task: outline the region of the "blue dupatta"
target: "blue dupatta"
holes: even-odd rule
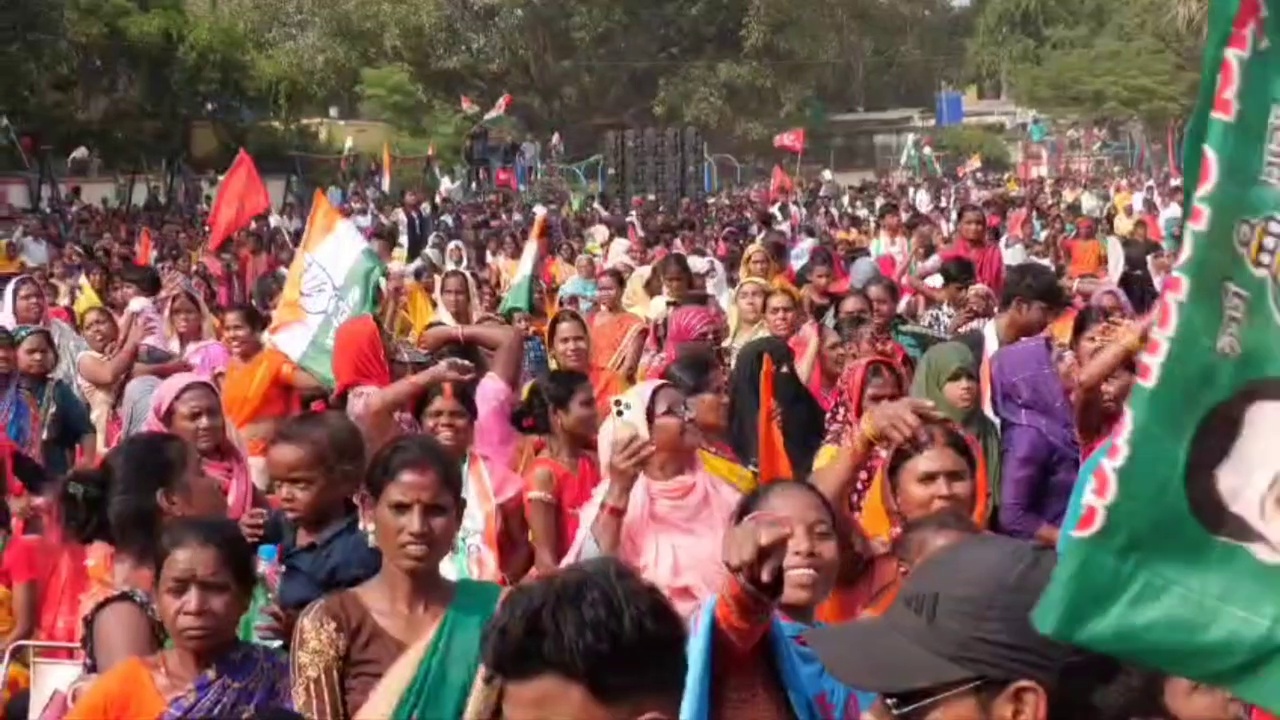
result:
[[[837,681],[826,673],[817,656],[804,642],[801,635],[812,628],[806,624],[794,622],[775,611],[767,637],[781,682],[797,720],[859,720],[862,713],[870,709],[877,699],[876,695],[851,689]],[[679,720],[708,720],[711,712],[711,690],[716,598],[713,597],[703,605],[693,620],[687,648],[688,667]]]
[[[252,718],[270,709],[292,709],[289,666],[287,659],[277,652],[265,647],[243,643],[239,644],[217,661],[213,667],[199,676],[190,690],[170,703],[160,720],[183,720],[199,718]]]

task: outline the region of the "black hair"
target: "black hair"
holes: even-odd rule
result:
[[[897,203],[891,202],[885,202],[876,213],[877,221],[883,222],[886,217],[899,213],[900,209]]]
[[[252,292],[252,304],[262,313],[269,312],[274,301],[283,291],[283,283],[276,273],[268,273],[256,278]]]
[[[175,552],[183,548],[200,547],[214,549],[219,555],[238,592],[247,600],[252,596],[257,580],[255,564],[255,553],[235,522],[226,518],[178,518],[166,523],[160,536],[154,562],[155,573],[158,580],[166,560]]]
[[[572,322],[577,324],[583,329],[584,333],[589,334],[589,329],[587,324],[580,313],[570,308],[565,308],[557,311],[548,323],[546,331],[546,341],[549,345],[553,345],[559,328],[563,324]]]
[[[345,413],[336,411],[308,411],[287,418],[276,427],[268,446],[290,445],[305,449],[315,466],[322,469],[325,477],[343,483],[350,483],[349,478],[358,478],[364,473],[366,458],[364,438],[358,427]]]
[[[471,297],[471,283],[470,278],[466,271],[458,268],[452,268],[444,271],[441,275],[437,285],[438,288],[443,288],[446,281],[452,278],[459,278],[462,280],[469,304]]]
[[[433,437],[426,435],[409,435],[397,438],[381,448],[370,459],[364,478],[364,489],[372,499],[377,500],[391,483],[402,473],[409,470],[430,470],[436,474],[444,488],[457,503],[461,513],[463,494],[463,480],[461,468],[456,458]]]
[[[15,349],[17,344],[11,331],[7,328],[0,327],[0,348]]]
[[[63,528],[68,535],[80,544],[102,541],[109,543],[122,553],[140,562],[154,559],[163,519],[159,499],[161,493],[180,494],[186,490],[193,450],[177,436],[161,432],[144,432],[128,437],[107,453],[98,468],[75,470],[65,480],[59,497]]]
[[[10,444],[8,452],[0,453],[0,465],[7,465],[13,476],[30,495],[37,496],[43,495],[45,491],[49,486],[51,479],[41,464],[15,447]]]
[[[1015,265],[1006,269],[1004,284],[999,309],[1006,312],[1017,299],[1027,302],[1042,302],[1054,309],[1061,309],[1067,305],[1068,299],[1060,284],[1055,271],[1039,263],[1032,262]]]
[[[224,317],[232,314],[236,314],[240,315],[244,322],[255,332],[263,332],[267,327],[267,321],[263,313],[251,304],[239,303],[228,307],[224,313]]]
[[[833,524],[838,524],[840,516],[828,498],[812,484],[802,481],[794,481],[790,479],[775,478],[765,480],[754,488],[750,493],[742,497],[737,504],[731,516],[731,523],[736,526],[753,513],[757,512],[771,497],[779,492],[792,489],[807,493],[817,499],[826,511]]]
[[[112,320],[113,324],[116,323],[115,317],[107,307],[99,305],[90,307],[83,311],[79,317],[78,329],[83,332],[88,323],[89,318],[93,314],[104,314]],[[12,342],[12,335],[6,332],[11,344]],[[0,339],[0,346],[4,346],[4,342]]]
[[[973,204],[964,204],[959,207],[956,215],[957,223],[962,220],[966,214],[975,213],[982,217],[985,223],[985,221],[987,214],[980,206]]]
[[[143,296],[154,298],[161,292],[162,284],[159,274],[154,268],[148,265],[139,265],[132,263],[126,263],[119,273],[119,279],[121,283],[136,286]]]
[[[923,425],[905,442],[898,445],[892,452],[886,465],[886,474],[892,491],[896,493],[901,472],[907,463],[927,450],[940,447],[950,449],[963,459],[971,475],[976,474],[978,465],[976,456],[962,433],[951,424],[940,422],[931,422]]]
[[[1105,309],[1096,305],[1089,305],[1079,311],[1073,319],[1070,347],[1074,349],[1085,335],[1093,328],[1108,322],[1109,316]]]
[[[672,384],[689,397],[710,392],[712,388],[712,381],[716,372],[724,369],[715,350],[700,343],[691,343],[679,348],[675,361],[664,370],[662,379]]]
[[[513,587],[485,628],[482,639],[482,661],[487,670],[505,681],[521,681],[552,674],[582,686],[595,700],[608,707],[620,707],[648,701],[678,707],[682,698],[687,668],[685,625],[661,591],[617,558],[603,557],[572,565],[558,573]]]
[[[552,433],[551,415],[553,411],[563,411],[568,408],[573,397],[584,387],[591,388],[588,375],[576,371],[556,369],[549,372],[546,376],[536,379],[529,388],[525,397],[512,413],[511,423],[521,434],[540,435],[548,435]]]
[[[958,284],[966,288],[977,282],[976,271],[974,264],[970,259],[958,256],[947,257],[942,261],[938,271],[945,285]]]
[[[1261,534],[1247,521],[1228,507],[1217,483],[1218,469],[1231,451],[1244,430],[1244,419],[1249,409],[1256,403],[1280,400],[1280,382],[1270,377],[1247,382],[1226,399],[1218,403],[1201,418],[1193,435],[1186,463],[1184,487],[1191,514],[1206,531],[1214,536],[1239,543],[1253,543],[1262,540]]]
[[[478,419],[478,408],[475,395],[478,384],[474,381],[465,383],[447,381],[433,383],[425,388],[413,405],[412,409],[413,417],[421,419],[432,402],[446,394],[446,389],[461,406],[473,423]]]
[[[626,280],[621,272],[616,268],[611,267],[605,269],[600,272],[600,275],[607,276],[616,284],[620,292],[626,287]]]

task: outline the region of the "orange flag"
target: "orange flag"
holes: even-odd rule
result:
[[[771,358],[765,354],[760,380],[760,400],[757,431],[759,480],[762,485],[776,481],[794,479],[793,470],[785,446],[781,428],[774,418],[774,388],[775,368]]]
[[[770,201],[775,201],[787,195],[794,193],[795,189],[794,182],[786,172],[779,166],[775,165],[772,171],[769,193],[769,197]]]
[[[270,197],[250,155],[242,147],[219,186],[208,220],[210,231],[207,246],[215,252],[225,240],[237,231],[247,226],[254,217],[266,213],[270,208]]]
[[[145,227],[140,231],[135,248],[135,264],[142,266],[151,266],[154,262],[155,253],[152,236],[150,229]]]

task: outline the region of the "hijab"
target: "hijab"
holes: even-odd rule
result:
[[[745,465],[754,467],[758,461],[758,421],[761,403],[760,382],[765,357],[771,358],[775,369],[773,401],[781,411],[783,440],[790,462],[798,478],[808,475],[823,437],[824,413],[816,400],[797,375],[794,355],[785,340],[770,336],[750,341],[739,352],[729,381],[730,397],[729,439],[732,448]]]
[[[987,477],[993,488],[998,488],[1001,448],[998,429],[982,410],[980,393],[975,393],[975,405],[968,410],[961,410],[946,399],[943,387],[961,371],[966,371],[976,381],[979,375],[978,364],[970,348],[959,342],[952,341],[932,346],[922,357],[911,386],[911,396],[932,401],[941,414],[964,429],[981,448],[985,459]]]
[[[224,420],[226,435],[220,459],[201,457],[200,462],[204,473],[220,481],[227,496],[228,517],[236,521],[252,507],[254,490],[245,453],[240,446],[232,425]],[[170,376],[158,385],[151,396],[151,406],[142,427],[142,431],[170,432],[169,416],[178,398],[186,391],[198,385],[208,387],[220,401],[218,387],[208,378],[189,371]]]

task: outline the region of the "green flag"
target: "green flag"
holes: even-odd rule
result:
[[[499,306],[499,313],[503,314],[517,310],[529,312],[533,309],[533,292],[538,264],[542,254],[541,238],[546,222],[546,209],[538,205],[534,210],[535,218],[521,255],[512,281]]]
[[[1185,677],[1228,688],[1247,701],[1280,710],[1280,286],[1280,104],[1280,31],[1280,0],[1216,0],[1211,5],[1202,87],[1185,149],[1189,188],[1183,250],[1163,290],[1152,335],[1138,360],[1137,383],[1109,449],[1083,481],[1064,527],[1060,563],[1032,618],[1039,629],[1051,637]]]

